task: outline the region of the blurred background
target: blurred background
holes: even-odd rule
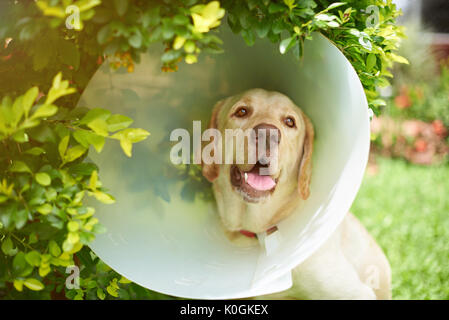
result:
[[[387,102],[382,108],[381,116],[372,118],[371,152],[365,178],[351,210],[362,222],[384,250],[392,267],[393,299],[449,299],[449,0],[392,0],[404,11],[399,23],[404,27],[407,38],[403,41],[399,55],[407,58],[410,64],[396,66],[393,72],[392,85],[381,90],[381,94]],[[0,65],[2,72],[9,76],[0,77],[1,91],[17,94],[17,83],[24,87],[30,87],[35,83],[51,83],[51,79],[62,65],[65,74],[73,76],[73,84],[83,89],[104,59],[101,43],[115,53],[115,38],[106,39],[107,33],[102,33],[105,39],[91,42],[94,37],[83,37],[66,40],[66,30],[59,35],[57,28],[46,26],[47,20],[35,18],[35,11],[16,11],[26,19],[14,19],[15,15],[7,15],[6,5],[20,1],[2,1],[0,3],[0,22],[21,25],[17,38],[32,39],[35,31],[41,32],[50,30],[51,41],[40,41],[37,50],[30,50],[30,54],[11,55],[15,43],[8,38],[0,58],[4,65]],[[104,288],[110,296],[116,298],[165,299],[170,297],[147,290],[121,277],[85,248],[77,255],[85,266],[82,272],[85,299],[105,299],[106,295],[100,288]],[[62,282],[56,289],[46,284],[46,291],[26,291],[23,295],[0,278],[0,299],[8,298],[73,299],[83,298],[83,290],[71,290],[64,296]],[[114,56],[114,68],[124,67],[119,72],[132,72],[135,64],[128,53]],[[182,193],[183,198],[192,199],[198,191],[204,188],[203,182],[194,180]],[[104,23],[111,21],[101,15],[98,23],[86,24],[87,32],[97,32]],[[172,172],[171,181],[178,181],[179,176],[199,175],[199,171],[193,172],[185,169],[181,172]],[[136,54],[147,49],[138,38],[134,48],[129,50]],[[79,98],[80,91],[64,101],[64,105],[69,105]],[[5,264],[0,253],[0,275],[6,274]],[[134,90],[124,90],[121,94],[139,98]],[[176,115],[181,119],[188,119],[189,108]],[[48,277],[59,281],[64,274],[50,273]],[[75,50],[74,39],[81,42],[79,46],[89,50]],[[163,199],[166,195],[160,187],[155,190]],[[43,194],[31,197],[46,202]],[[150,169],[158,173],[166,168],[155,167]],[[41,245],[46,246],[49,238],[39,240]],[[126,7],[116,7],[117,12],[126,11]],[[23,259],[17,265],[27,266],[27,262]],[[8,259],[13,267],[13,253]],[[19,49],[32,47],[21,47],[21,42],[17,41]],[[41,234],[51,234],[46,228]],[[30,268],[37,273],[37,265]],[[115,23],[115,12],[110,19]],[[33,232],[33,241],[39,241]],[[59,22],[53,17],[50,22]],[[32,59],[33,55],[43,59]],[[43,131],[42,136],[51,135]],[[119,40],[128,42],[127,37]],[[82,72],[76,72],[81,65]],[[205,197],[212,198],[210,192]],[[17,250],[11,247],[9,251]]]
[[[408,59],[411,64],[398,66],[393,70],[394,78],[391,86],[382,90],[382,94],[388,101],[381,116],[372,119],[372,141],[370,159],[365,178],[352,209],[386,252],[392,266],[393,299],[449,299],[449,165],[448,161],[449,145],[448,133],[449,123],[449,0],[395,0],[396,4],[404,11],[400,22],[406,29],[407,39],[403,41],[400,54]]]

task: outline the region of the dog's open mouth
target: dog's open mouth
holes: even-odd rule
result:
[[[265,175],[261,174],[262,168],[268,168],[268,165],[264,165],[259,162],[257,162],[250,170],[244,171],[234,164],[231,168],[230,175],[231,183],[236,190],[240,193],[245,201],[254,203],[258,202],[267,197],[275,190],[277,183],[277,179],[270,175]]]

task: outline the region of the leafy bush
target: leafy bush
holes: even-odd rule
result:
[[[89,195],[104,203],[114,203],[114,198],[106,192],[98,178],[98,169],[95,164],[85,161],[88,149],[91,145],[98,153],[102,150],[106,139],[119,140],[123,150],[130,157],[132,144],[145,139],[149,133],[144,130],[127,128],[133,122],[130,118],[120,115],[113,115],[107,110],[78,108],[71,110],[59,108],[54,104],[59,98],[73,93],[76,89],[70,88],[67,80],[62,80],[60,72],[53,80],[52,86],[46,95],[39,94],[39,89],[35,86],[13,100],[7,96],[3,98],[0,108],[0,166],[1,174],[0,197],[0,211],[1,263],[0,276],[3,281],[9,279],[18,291],[22,291],[24,286],[31,290],[39,291],[45,288],[41,278],[58,284],[56,271],[47,277],[51,271],[63,267],[74,265],[74,255],[93,239],[96,234],[104,231],[94,216],[95,208],[84,205],[84,198]]]
[[[408,36],[399,50],[399,55],[406,57],[411,65],[396,65],[393,70],[394,78],[391,89],[387,91],[389,95],[387,106],[382,107],[382,116],[372,120],[373,151],[389,157],[399,157],[416,164],[440,164],[448,161],[449,146],[447,138],[449,125],[449,60],[439,62],[432,45],[432,35],[431,30],[422,27],[419,23],[413,22],[407,24]]]
[[[432,81],[419,80],[415,82],[411,81],[403,82],[400,86],[395,88],[391,106],[387,110],[388,114],[395,118],[418,119],[429,122],[437,120],[442,121],[445,126],[449,128],[449,61],[442,61],[440,72],[434,74]]]
[[[434,49],[432,46],[432,39],[431,30],[424,28],[419,24],[415,23],[407,24],[408,35],[407,39],[402,43],[399,53],[410,61],[410,65],[396,65],[393,71],[395,77],[392,83],[392,90],[388,105],[383,108],[382,113],[397,119],[417,119],[428,122],[437,121],[442,121],[445,126],[449,127],[449,79],[449,60],[440,60],[434,53]]]
[[[80,95],[96,70],[106,59],[112,68],[132,72],[142,53],[148,51],[153,43],[163,43],[165,50],[160,58],[163,71],[176,71],[182,62],[193,64],[202,52],[220,53],[222,42],[216,28],[224,21],[250,45],[260,38],[267,38],[278,47],[281,55],[290,50],[300,58],[304,42],[315,32],[320,32],[330,39],[346,56],[357,72],[366,91],[370,106],[377,113],[382,102],[375,89],[388,84],[392,62],[407,62],[395,53],[403,30],[394,24],[399,14],[391,0],[349,0],[345,2],[322,0],[250,0],[246,1],[166,0],[145,1],[137,0],[5,0],[0,3],[0,95],[3,99],[0,109],[0,237],[1,241],[0,264],[0,297],[11,298],[25,297],[56,298],[63,296],[74,299],[137,298],[156,298],[163,297],[129,282],[104,265],[86,246],[102,228],[95,217],[94,209],[84,204],[87,195],[110,204],[113,199],[99,181],[100,168],[86,160],[89,147],[100,153],[106,140],[118,140],[124,152],[130,157],[132,145],[149,135],[145,130],[128,128],[132,120],[120,115],[112,115],[105,109],[91,109],[75,108]],[[66,266],[76,265],[81,268],[80,288],[65,288]]]

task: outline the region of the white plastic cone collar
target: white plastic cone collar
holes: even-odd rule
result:
[[[197,65],[182,65],[177,73],[163,73],[160,68],[160,49],[155,47],[152,54],[145,55],[132,73],[110,71],[107,63],[96,73],[82,96],[79,106],[102,107],[135,119],[133,126],[144,128],[152,133],[148,139],[135,145],[132,158],[127,158],[120,150],[118,143],[109,143],[99,156],[92,150],[91,157],[99,166],[101,179],[118,201],[113,205],[96,205],[99,220],[108,230],[106,234],[99,235],[91,245],[92,250],[105,262],[123,276],[147,288],[171,295],[190,298],[217,299],[241,298],[284,290],[291,286],[290,270],[311,255],[332,233],[348,211],[360,186],[368,156],[369,144],[369,118],[367,102],[362,86],[353,68],[340,51],[323,36],[314,33],[313,40],[306,42],[303,60],[299,61],[289,55],[281,56],[276,46],[266,41],[258,41],[254,47],[248,47],[240,37],[225,31],[223,35],[225,54],[201,57]],[[180,171],[169,163],[169,136],[172,129],[181,128],[192,129],[192,120],[202,120],[205,129],[214,103],[220,99],[256,87],[279,91],[287,95],[304,110],[314,123],[316,134],[311,193],[300,213],[291,216],[279,224],[275,245],[270,244],[268,257],[262,246],[251,248],[237,248],[229,242],[221,230],[214,204],[197,196],[195,201],[188,201],[196,184],[185,186],[187,180],[175,175]]]

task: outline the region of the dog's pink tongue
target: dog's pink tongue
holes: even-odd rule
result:
[[[256,173],[249,172],[251,173],[248,173],[247,183],[253,188],[260,191],[264,191],[272,189],[276,184],[274,180],[268,175],[259,175]]]

